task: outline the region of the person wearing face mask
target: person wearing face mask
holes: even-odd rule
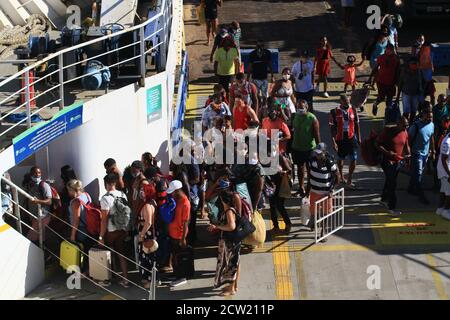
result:
[[[149,183],[146,178],[144,174],[144,166],[142,162],[137,160],[132,163],[130,168],[131,174],[132,179],[130,184],[130,188],[127,193],[128,198],[128,202],[132,210],[131,219],[133,228],[135,225],[137,216],[145,201],[145,197],[143,197],[142,192],[143,185],[145,185]]]
[[[309,52],[305,50],[301,53],[300,60],[295,63],[292,68],[291,73],[295,80],[295,87],[294,85],[295,95],[297,100],[303,99],[307,101],[310,108],[310,112],[314,112],[313,106],[314,86],[314,65],[313,61],[309,57]]]
[[[315,115],[309,112],[307,102],[304,100],[299,100],[297,104],[297,111],[294,116],[293,123],[293,127],[294,135],[293,133],[292,151],[293,161],[297,166],[297,170],[299,182],[299,193],[301,197],[305,195],[304,183],[305,165],[308,171],[309,171],[308,165],[312,150],[320,143],[320,135],[319,122]]]
[[[232,116],[229,107],[224,103],[220,94],[214,94],[212,97],[212,103],[203,111],[202,118],[202,124],[203,132],[214,127],[214,122],[217,117],[222,119],[227,115]]]
[[[386,48],[389,43],[390,32],[387,26],[383,25],[380,30],[376,32],[375,36],[364,46],[362,55],[364,60],[370,60],[370,66],[373,70],[376,66],[377,58],[383,54],[384,54]]]
[[[348,176],[346,182],[346,186],[350,188],[354,187],[352,180],[353,175],[356,165],[358,147],[361,143],[361,135],[358,115],[356,111],[350,103],[350,99],[347,95],[343,94],[340,97],[340,105],[330,111],[329,118],[329,123],[334,150],[337,152],[338,158],[339,180],[345,183],[343,172],[344,166],[344,160],[349,156],[350,162]]]
[[[275,98],[282,104],[286,105],[290,109],[291,113],[295,113],[296,109],[295,110],[295,105],[296,99],[294,93],[293,84],[291,80],[292,77],[290,68],[284,68],[282,71],[282,78],[276,81],[272,89],[270,96]]]
[[[420,118],[411,125],[408,131],[409,139],[409,143],[411,147],[411,177],[408,189],[407,188],[408,193],[418,196],[421,202],[427,205],[431,203],[429,201],[426,197],[422,188],[422,179],[425,166],[429,157],[434,161],[435,155],[434,130],[435,131],[433,120],[433,114],[431,108],[426,108],[420,113]]]
[[[314,217],[316,214],[316,202],[326,197],[327,197],[327,200],[321,203],[322,208],[320,208],[323,215],[316,218],[320,218],[332,212],[333,208],[333,201],[332,196],[334,188],[339,182],[336,165],[333,159],[328,153],[325,143],[319,143],[313,151],[312,151],[310,160],[308,165],[310,169],[308,179],[308,183],[305,196],[309,198],[310,206],[310,218],[307,226],[313,231],[315,226]],[[320,236],[323,236],[325,229],[324,223],[321,223],[321,229]],[[320,242],[327,242],[326,238]]]
[[[250,82],[245,79],[245,74],[240,72],[236,76],[236,81],[231,85],[230,90],[230,107],[232,111],[235,106],[235,98],[239,95],[249,107],[251,107],[258,115],[259,104],[258,102],[257,89],[256,85]]]
[[[403,113],[409,118],[410,123],[413,123],[416,116],[416,114],[419,104],[423,99],[425,81],[422,74],[418,68],[418,59],[412,56],[404,67],[399,78],[399,89],[397,95],[397,101],[399,101],[400,93],[402,94]]]
[[[270,51],[266,49],[263,41],[258,39],[255,50],[250,53],[248,73],[248,79],[251,79],[256,86],[258,95],[262,97],[262,104],[264,105],[269,94],[268,89],[268,74],[270,71],[271,77],[271,83],[274,79],[272,64],[272,56]]]
[[[52,193],[50,185],[46,181],[42,179],[42,173],[39,167],[36,166],[31,168],[29,172],[25,177],[23,184],[25,191],[29,193],[33,198],[33,200],[28,200],[28,209],[33,215],[38,216],[38,205],[41,205],[42,213],[42,223],[45,232],[45,227],[49,224],[50,220],[50,216],[52,200]],[[39,236],[38,233],[30,229],[27,236],[30,241],[36,242]],[[31,227],[36,230],[39,230],[39,223],[37,219],[31,218],[32,222]]]
[[[232,82],[234,76],[239,72],[240,68],[239,53],[235,45],[233,38],[229,35],[222,40],[222,47],[215,51],[214,58],[214,73],[218,78],[218,83],[222,85],[228,95],[231,81]]]
[[[289,128],[285,122],[280,116],[280,111],[273,107],[271,107],[268,113],[268,117],[263,119],[261,129],[267,130],[267,137],[271,138],[272,134],[272,130],[277,130],[279,134],[280,139],[279,140],[279,153],[283,154],[286,153],[287,141],[291,139],[291,136]]]
[[[383,155],[381,166],[385,175],[385,181],[381,197],[381,203],[387,206],[391,215],[398,215],[402,213],[396,209],[397,199],[396,195],[397,179],[400,168],[401,161],[405,159],[409,162],[410,153],[410,149],[408,141],[408,134],[407,130],[408,124],[408,120],[404,117],[402,117],[395,125],[387,125],[378,136],[376,142],[376,147]]]

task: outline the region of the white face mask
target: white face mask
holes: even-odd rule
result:
[[[37,177],[33,176],[31,177],[32,181],[33,181],[38,184],[42,181],[42,178],[41,177]]]
[[[288,74],[283,74],[283,79],[287,81],[288,80],[290,79],[290,75]]]
[[[302,108],[304,109],[299,109],[301,108],[297,109],[297,113],[301,115],[307,114],[305,113],[307,112],[306,109]]]

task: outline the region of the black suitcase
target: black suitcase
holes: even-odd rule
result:
[[[189,279],[193,278],[195,273],[194,258],[194,250],[190,245],[185,248],[180,248],[179,251],[174,254],[174,273],[177,278],[184,278]]]

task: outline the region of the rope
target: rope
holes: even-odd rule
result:
[[[4,28],[0,34],[0,59],[6,58],[10,56],[14,53],[14,50],[22,46],[28,46],[29,36],[44,36],[51,28],[50,24],[46,21],[45,17],[38,14],[34,14],[27,18],[27,23],[23,26],[8,27]]]
[[[75,271],[76,274],[83,277],[91,282],[95,285],[108,292],[112,294],[122,300],[126,300],[125,298],[106,288],[100,285],[93,280],[81,273]],[[57,258],[58,260],[62,261],[61,259],[47,248],[44,249],[53,256]]]
[[[78,252],[79,251],[86,257],[91,261],[93,261],[98,265],[103,267],[107,270],[125,280],[132,284],[148,293],[150,291],[145,288],[126,278],[120,274],[111,269],[106,266],[105,267],[102,263],[95,259],[89,258],[89,254],[85,252],[77,247]],[[63,240],[67,240],[66,239],[50,227],[48,226],[45,227],[54,233]]]

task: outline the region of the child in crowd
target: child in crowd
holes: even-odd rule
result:
[[[344,86],[344,92],[346,92],[349,85],[350,86],[351,86],[353,92],[356,88],[356,84],[357,84],[356,78],[356,74],[357,68],[361,66],[363,64],[364,60],[363,59],[360,63],[356,64],[356,56],[354,55],[349,55],[347,58],[347,64],[343,65],[338,62],[334,59],[333,59],[338,66],[343,70],[344,70],[344,76],[343,81],[345,85]]]

